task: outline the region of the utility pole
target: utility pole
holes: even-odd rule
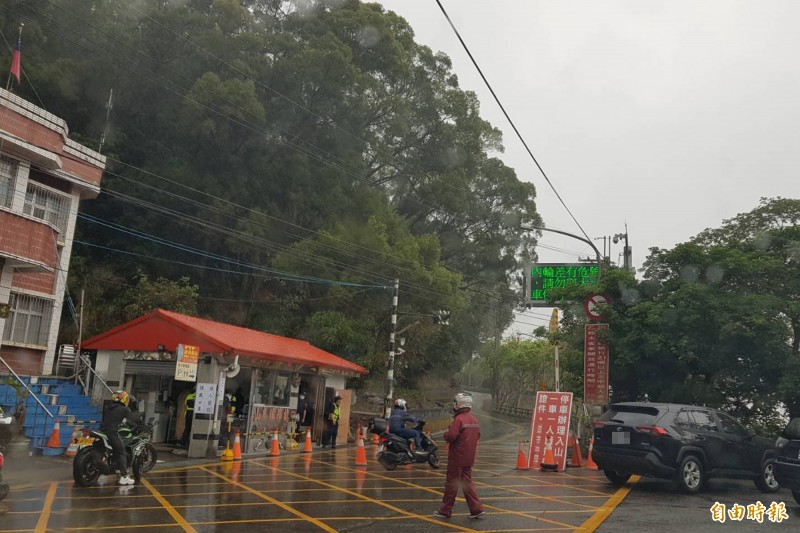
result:
[[[395,278],[393,284],[393,298],[392,303],[391,326],[387,370],[387,391],[385,401],[385,417],[389,419],[391,412],[394,384],[394,364],[396,348],[397,315],[399,291],[399,279]]]

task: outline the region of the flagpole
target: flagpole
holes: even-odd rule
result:
[[[24,23],[20,23],[19,31],[18,36],[18,41],[17,46],[20,46],[21,40],[21,36],[24,25]],[[8,79],[7,81],[6,90],[9,91],[11,86],[12,71],[9,71]],[[16,48],[14,54],[14,55],[17,53]],[[13,58],[12,60],[12,69],[13,67]],[[18,52],[21,53],[21,50]],[[12,58],[14,57],[12,54]]]

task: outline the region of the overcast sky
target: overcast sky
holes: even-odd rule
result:
[[[800,1],[688,1],[440,0],[511,117],[566,204],[592,239],[628,230],[635,266],[640,267],[650,247],[670,248],[731,217],[756,207],[760,197],[800,198],[798,138],[800,134]],[[524,180],[535,183],[538,193],[537,207],[548,227],[575,233],[581,233],[532,162],[498,108],[434,0],[386,0],[379,3],[409,21],[419,42],[450,56],[461,87],[479,95],[482,116],[504,132],[505,153],[499,156]],[[539,251],[541,261],[574,261],[578,255],[593,255],[590,248],[579,241],[544,235]],[[615,244],[610,257],[616,262],[622,249]],[[571,250],[571,254],[550,250],[546,246]]]

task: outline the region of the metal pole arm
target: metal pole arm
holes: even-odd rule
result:
[[[520,225],[521,229],[526,230],[533,230],[546,231],[555,233],[574,238],[583,242],[587,244],[595,251],[597,258],[598,266],[602,265],[602,257],[598,249],[590,240],[574,234],[559,230],[536,226],[530,226]]]

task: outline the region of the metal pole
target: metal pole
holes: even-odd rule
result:
[[[552,232],[571,237],[586,243],[591,246],[595,253],[597,258],[598,268],[602,265],[601,255],[599,251],[595,245],[590,240],[577,235],[562,231],[553,229],[536,226],[526,226],[522,225],[520,229],[527,230],[536,230]]]
[[[385,415],[388,420],[391,413],[391,404],[393,396],[394,382],[394,362],[396,345],[397,314],[399,291],[399,279],[395,279],[393,285],[393,293],[390,337],[387,370],[387,391],[385,401]]]
[[[555,391],[560,392],[561,385],[560,378],[560,368],[559,349],[558,344],[554,344],[554,354],[555,362],[554,361],[555,368]]]

